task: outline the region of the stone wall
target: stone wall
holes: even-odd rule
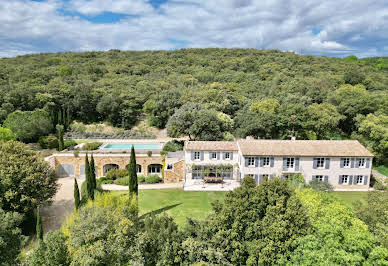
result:
[[[51,166],[54,167],[58,172],[58,167],[62,164],[67,164],[74,168],[74,176],[81,176],[81,172],[85,173],[83,169],[85,164],[85,154],[79,154],[77,157],[73,154],[67,153],[59,153],[52,156],[46,159],[51,162]],[[97,172],[97,177],[104,176],[104,165],[115,164],[119,166],[119,169],[126,169],[126,167],[129,163],[130,159],[130,154],[93,154],[94,159]],[[136,163],[141,166],[141,172],[137,174],[148,176],[148,166],[152,164],[158,164],[163,165],[163,157],[159,155],[153,155],[150,157],[146,155],[136,155]],[[184,178],[184,160],[173,163],[173,170],[165,170],[165,183],[175,183]],[[90,154],[89,156],[89,162],[90,160]]]
[[[173,164],[173,169],[171,170],[165,169],[165,173],[164,182],[167,183],[176,183],[183,179],[184,178],[185,168],[185,163],[184,159]]]

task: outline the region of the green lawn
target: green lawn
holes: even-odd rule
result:
[[[156,214],[163,213],[163,212],[174,218],[176,222],[180,227],[184,225],[187,217],[204,219],[212,210],[210,203],[216,200],[222,200],[224,197],[226,192],[189,191],[185,191],[178,189],[164,189],[160,190],[139,190],[139,198],[140,216],[152,212]],[[359,200],[366,201],[367,193],[365,192],[331,192],[345,204],[352,207],[352,202]],[[128,193],[124,191],[117,191],[113,193],[123,194],[121,193]]]
[[[331,193],[338,197],[341,201],[349,206],[352,206],[352,202],[354,202],[358,200],[365,201],[367,196],[367,192],[344,192],[336,191],[338,192],[333,192]]]
[[[189,191],[185,191],[178,189],[164,189],[160,190],[139,190],[139,203],[140,215],[152,212],[159,213],[164,212],[170,216],[174,217],[175,221],[179,226],[183,226],[186,220],[186,217],[197,218],[204,218],[212,211],[210,203],[218,199],[222,200],[226,192]],[[117,193],[127,193],[125,192],[114,192]]]

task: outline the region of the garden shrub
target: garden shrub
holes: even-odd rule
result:
[[[126,177],[119,178],[114,181],[115,184],[119,185],[123,185],[128,186],[129,184],[129,178],[128,176],[124,176]],[[140,175],[136,178],[138,178],[138,182],[139,184],[142,183],[146,182],[146,177],[144,175]]]
[[[145,177],[145,182],[148,184],[154,184],[160,182],[160,177],[157,175],[150,175]]]
[[[109,179],[106,177],[101,177],[97,180],[102,184],[113,184],[114,182],[113,180]]]
[[[64,140],[64,149],[73,149],[77,144],[77,142],[73,140]]]
[[[87,143],[83,145],[82,150],[96,150],[104,143],[100,142],[89,142],[91,143]]]
[[[125,177],[114,180],[114,184],[126,186],[130,185],[129,184],[129,177],[127,176]]]
[[[114,180],[128,176],[128,171],[124,169],[112,169],[108,171],[106,175],[106,179],[113,180]]]
[[[44,149],[57,149],[59,144],[58,139],[57,137],[53,135],[48,135],[50,136],[43,136],[39,138],[38,142],[41,148]]]
[[[376,181],[373,187],[375,190],[384,190],[386,187],[381,181],[377,180]]]
[[[139,175],[141,176],[138,176],[138,183],[144,183],[145,182],[145,178],[147,178],[143,175]]]

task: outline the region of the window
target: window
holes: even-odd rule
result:
[[[269,175],[267,174],[263,174],[262,177],[262,181],[265,181],[263,180],[268,181],[269,179]]]
[[[290,169],[290,168],[294,168],[295,164],[295,158],[287,158],[286,165],[286,167]]]
[[[225,159],[230,159],[230,152],[226,152],[225,155]]]
[[[194,160],[200,160],[200,152],[194,152]]]
[[[268,157],[264,157],[262,158],[263,162],[263,167],[269,166],[270,164],[270,158]]]
[[[365,167],[365,158],[359,158],[358,161],[358,167],[361,168]]]
[[[247,174],[243,177],[249,177],[254,178],[254,175],[250,174]]]
[[[217,159],[217,153],[216,152],[212,152],[211,155],[211,159]]]
[[[136,165],[137,173],[141,173],[141,165],[138,164]]]
[[[157,174],[161,173],[161,168],[163,167],[159,164],[152,164],[148,166],[148,173],[153,174]]]
[[[348,184],[349,180],[349,176],[347,175],[342,175],[341,180],[342,184]]]
[[[173,169],[173,165],[172,164],[168,164],[167,167],[168,171],[169,170]]]
[[[343,166],[346,168],[350,168],[350,158],[343,158]]]
[[[322,182],[324,181],[323,175],[317,175],[316,177],[315,175],[315,180]]]
[[[253,157],[248,157],[248,166],[254,166],[255,164],[255,158]]]
[[[317,158],[317,168],[323,168],[324,166],[325,158]]]
[[[363,176],[361,175],[357,175],[356,178],[356,184],[363,184]]]

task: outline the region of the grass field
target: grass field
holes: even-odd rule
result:
[[[388,164],[383,165],[375,166],[372,168],[376,170],[380,173],[386,176],[388,176]]]
[[[337,191],[339,192],[332,192],[332,194],[333,194],[338,198],[345,204],[349,206],[352,206],[352,203],[358,200],[365,201],[367,197],[367,192],[341,192]]]
[[[211,202],[217,200],[222,200],[227,192],[185,191],[178,189],[164,189],[162,190],[139,190],[139,199],[140,215],[148,214],[152,212],[153,214],[165,213],[170,216],[174,217],[175,221],[180,227],[184,225],[187,217],[203,219],[212,211]],[[366,200],[367,192],[331,192],[345,204],[352,207],[352,202],[359,200]],[[117,191],[113,193],[127,193],[123,191]]]
[[[140,215],[143,215],[152,212],[156,214],[164,212],[170,216],[174,217],[175,221],[179,226],[183,226],[187,217],[204,219],[212,210],[210,203],[218,199],[222,200],[226,192],[222,192],[190,191],[185,191],[178,189],[163,189],[161,190],[139,190],[139,203]],[[125,192],[114,192],[117,193],[127,193]]]

